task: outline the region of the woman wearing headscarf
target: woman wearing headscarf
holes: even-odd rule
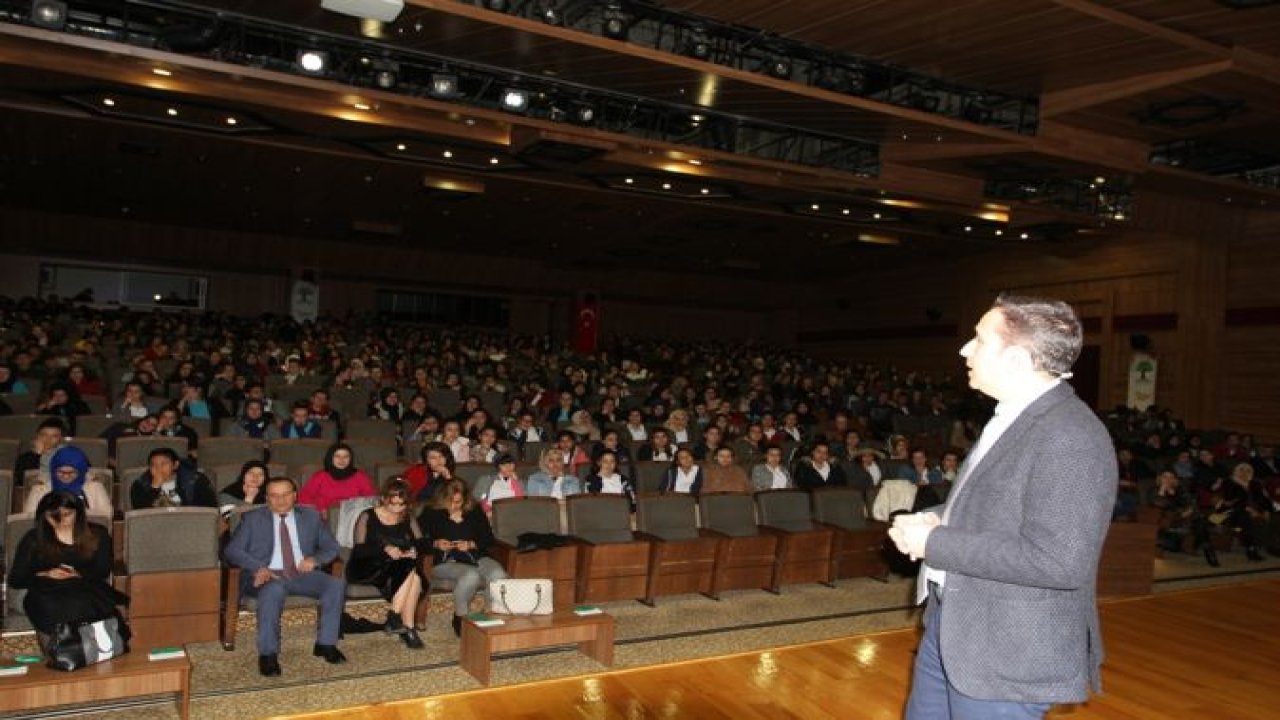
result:
[[[83,451],[73,446],[65,446],[55,451],[50,459],[50,483],[38,482],[29,489],[24,506],[24,512],[34,512],[43,498],[52,492],[65,492],[81,499],[88,513],[98,516],[110,516],[112,512],[112,505],[109,492],[105,486],[95,478],[89,476],[89,460]]]
[[[369,406],[367,415],[371,418],[386,420],[397,423],[402,420],[403,408],[399,400],[399,393],[395,388],[385,387],[379,391],[377,400]]]
[[[312,475],[298,493],[298,503],[315,507],[327,520],[329,509],[341,504],[345,500],[357,497],[374,497],[378,494],[373,481],[368,474],[356,467],[353,453],[350,447],[342,442],[331,446],[327,452],[324,461],[324,468]]]

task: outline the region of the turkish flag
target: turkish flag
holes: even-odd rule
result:
[[[584,354],[590,354],[595,352],[597,348],[599,335],[599,306],[598,297],[593,293],[580,295],[576,303],[574,318],[573,347],[576,352]]]

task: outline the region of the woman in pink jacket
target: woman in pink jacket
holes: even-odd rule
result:
[[[324,469],[317,472],[308,479],[298,494],[298,503],[315,507],[326,519],[329,508],[340,504],[345,500],[357,497],[373,497],[377,495],[376,485],[369,475],[356,467],[351,448],[342,442],[330,447],[325,456]]]

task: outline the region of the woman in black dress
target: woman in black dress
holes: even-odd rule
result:
[[[381,494],[379,505],[361,512],[354,529],[354,546],[346,573],[348,582],[375,586],[392,605],[387,614],[386,631],[398,635],[407,647],[420,650],[424,644],[414,628],[416,606],[424,588],[418,570],[418,548],[423,545],[423,534],[417,522],[409,512],[410,488],[403,478],[395,477],[388,481]]]
[[[81,499],[67,492],[55,491],[43,497],[37,506],[35,527],[24,535],[18,545],[8,577],[9,587],[28,590],[23,604],[25,612],[37,632],[44,636],[52,635],[58,624],[94,621],[112,617],[116,612],[116,605],[127,602],[127,598],[107,584],[112,564],[112,542],[107,530],[100,525],[88,522],[85,506]],[[42,636],[41,647],[47,645]]]
[[[471,600],[478,592],[487,591],[489,583],[506,578],[507,574],[499,563],[488,556],[488,550],[495,540],[485,511],[472,499],[465,483],[455,479],[449,481],[435,497],[434,502],[421,513],[420,522],[434,551],[432,578],[454,582],[454,616],[452,625],[456,635],[460,635],[462,618],[468,613]]]

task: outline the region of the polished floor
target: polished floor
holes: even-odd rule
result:
[[[378,720],[490,720],[494,718],[546,719],[575,718],[583,720],[681,718],[708,720],[855,718],[888,719],[901,717],[917,635],[915,631],[893,631],[731,656],[414,700],[357,707],[295,717],[332,719],[371,718]],[[1055,708],[1051,717],[1078,720],[1159,720],[1199,718],[1253,720],[1280,716],[1280,579],[1107,603],[1101,608],[1108,655],[1104,670],[1104,693],[1082,705]]]

